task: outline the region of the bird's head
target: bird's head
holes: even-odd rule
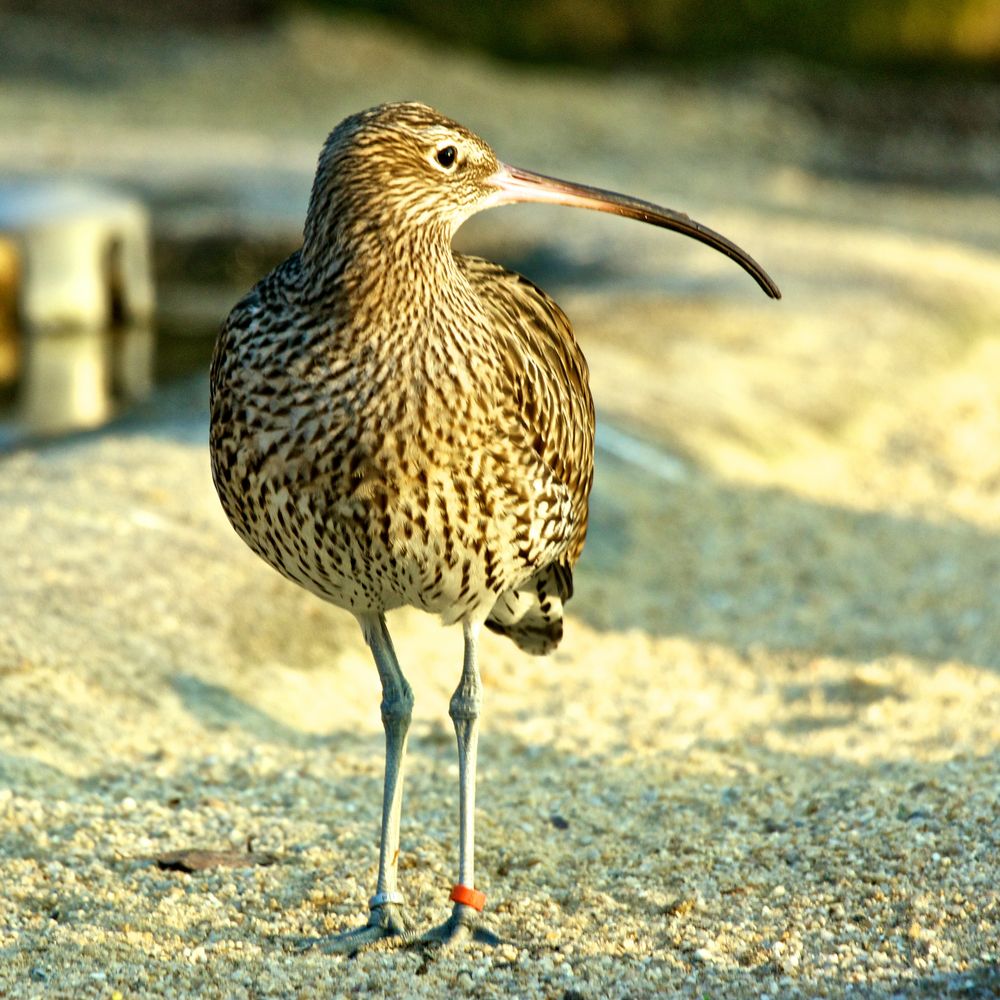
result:
[[[679,232],[721,251],[745,269],[771,298],[780,298],[780,291],[761,266],[730,240],[685,215],[626,195],[556,179],[504,164],[482,138],[424,104],[390,102],[345,118],[330,134],[321,153],[306,221],[305,254],[325,255],[332,247],[349,252],[364,245],[395,245],[399,239],[447,248],[456,230],[468,217],[486,208],[518,202],[540,202],[605,211]]]
[[[349,239],[379,230],[403,233],[424,230],[439,231],[449,240],[463,221],[483,207],[495,190],[488,181],[501,167],[490,146],[474,133],[421,103],[394,103],[380,105],[344,119],[329,136],[320,156],[307,222],[307,236],[312,222],[317,238],[336,236]]]

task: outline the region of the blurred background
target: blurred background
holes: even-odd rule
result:
[[[656,392],[655,412],[637,406],[623,367],[638,354],[672,368],[689,337],[728,386],[695,423],[726,435],[731,422],[757,426],[763,439],[809,431],[786,421],[788,408],[811,423],[835,421],[894,376],[924,364],[927,298],[952,299],[954,319],[968,336],[970,290],[958,249],[985,254],[996,244],[1000,121],[1000,5],[994,0],[758,1],[728,4],[724,13],[698,0],[464,3],[207,0],[160,5],[62,0],[5,0],[0,6],[0,354],[3,440],[102,422],[168,379],[203,368],[217,324],[240,293],[297,245],[315,157],[327,131],[345,114],[385,99],[421,98],[483,133],[512,162],[660,200],[703,217],[759,257],[786,290],[786,305],[771,310],[727,263],[679,240],[544,209],[476,219],[460,243],[519,268],[579,309],[581,335],[602,352],[598,393],[624,420],[684,451],[696,447],[666,428],[687,423],[694,400]],[[938,255],[952,284],[934,293]],[[760,425],[745,406],[780,409]],[[651,319],[662,304],[675,309],[670,320]],[[766,380],[770,403],[758,399],[758,379]],[[917,300],[897,294],[911,279]],[[55,215],[63,236],[50,240]]]

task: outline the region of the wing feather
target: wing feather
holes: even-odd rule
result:
[[[587,528],[588,500],[593,480],[595,411],[589,386],[587,365],[565,313],[542,290],[522,276],[481,258],[456,255],[456,260],[488,312],[501,345],[505,379],[513,409],[520,419],[522,433],[553,478],[569,492],[572,520],[564,551],[517,587],[500,596],[486,624],[495,631],[505,634],[528,652],[545,653],[557,645],[562,635],[563,603],[572,596],[572,569],[583,549]]]

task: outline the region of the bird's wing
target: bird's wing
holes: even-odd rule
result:
[[[526,437],[548,470],[570,493],[573,512],[572,537],[564,558],[572,567],[582,551],[587,527],[587,501],[593,480],[594,408],[588,381],[587,364],[573,334],[569,321],[557,304],[526,278],[481,258],[456,254],[456,260],[489,314],[497,337],[501,339],[510,399],[519,414]]]

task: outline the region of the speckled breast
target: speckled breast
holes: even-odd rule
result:
[[[389,412],[375,401],[332,395],[308,401],[304,385],[280,398],[298,400],[299,406],[275,403],[273,395],[249,391],[240,375],[231,373],[213,392],[212,437],[213,478],[227,516],[246,543],[279,572],[329,601],[360,614],[409,604],[457,620],[479,608],[488,610],[502,592],[526,578],[537,565],[541,550],[560,547],[552,528],[567,521],[561,497],[551,497],[504,443],[488,440],[492,432],[466,414],[462,422],[436,422],[416,405]]]

